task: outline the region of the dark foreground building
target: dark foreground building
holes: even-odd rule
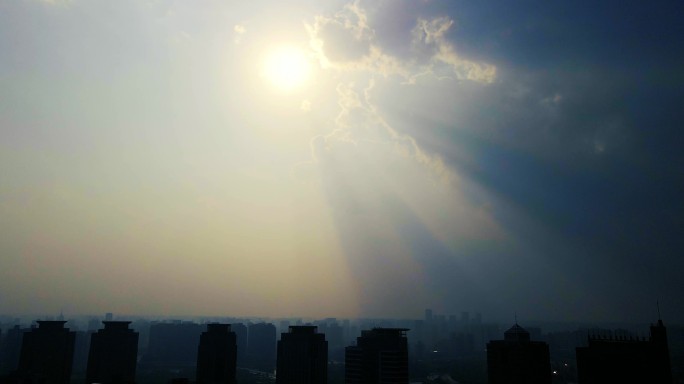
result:
[[[487,361],[488,383],[493,384],[550,384],[552,380],[549,349],[547,343],[530,340],[530,334],[516,323],[516,324],[504,333],[504,340],[498,340],[487,342]]]
[[[324,334],[316,332],[317,326],[289,326],[289,333],[283,333],[277,344],[277,361],[276,384],[327,384],[327,367],[328,345]]]
[[[29,332],[24,332],[18,370],[19,376],[25,381],[34,384],[68,384],[70,380],[72,367],[75,339],[75,333],[64,327],[65,321],[37,321],[39,328],[34,328]]]
[[[88,359],[86,378],[86,384],[94,383],[113,384],[131,384],[135,382],[138,344],[139,334],[128,328],[130,321],[103,321],[104,327],[91,335],[91,340]]]
[[[362,335],[358,337],[356,346],[350,346],[345,349],[345,383],[350,384],[405,384],[409,383],[408,362],[408,351],[406,333],[409,329],[401,328],[373,328],[375,329],[362,331]]]
[[[197,384],[232,384],[236,383],[236,369],[237,349],[236,334],[232,332],[230,324],[207,324],[207,331],[201,334],[198,348],[197,361]]]
[[[668,384],[672,383],[672,376],[666,330],[661,319],[657,324],[650,327],[650,336],[648,340],[625,336],[601,336],[597,335],[589,336],[587,347],[580,347],[576,349],[578,373],[578,380],[580,384],[608,383],[639,383]]]

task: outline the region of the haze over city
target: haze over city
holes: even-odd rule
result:
[[[576,2],[444,1],[172,1],[0,0],[0,315],[113,313],[125,315],[341,318],[362,317],[421,318],[426,307],[442,313],[479,312],[489,319],[540,319],[556,321],[655,321],[657,300],[667,323],[684,323],[684,231],[682,131],[684,90],[684,2],[647,3],[610,1],[582,5]]]

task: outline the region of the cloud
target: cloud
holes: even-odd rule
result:
[[[462,80],[468,80],[485,83],[492,83],[496,77],[496,67],[490,64],[472,61],[461,58],[457,53],[454,47],[446,38],[446,33],[454,24],[453,20],[446,17],[438,17],[430,20],[422,19],[418,19],[416,27],[413,30],[414,39],[412,43],[415,46],[423,46],[432,50],[431,54],[432,68],[433,70],[437,64],[445,64],[450,67],[457,79]]]
[[[366,87],[360,88],[354,84],[341,84],[337,86],[338,101],[340,110],[335,120],[336,127],[331,133],[319,137],[313,140],[312,157],[318,161],[328,157],[339,146],[355,146],[371,144],[395,156],[410,159],[421,166],[437,180],[447,183],[454,179],[454,175],[446,167],[439,156],[428,153],[421,149],[413,137],[399,133],[388,124],[370,100],[375,83],[372,79]]]
[[[409,83],[415,83],[419,77],[429,75],[441,77],[445,76],[482,83],[492,83],[496,78],[497,71],[495,65],[466,59],[457,54],[457,50],[447,38],[446,33],[454,23],[452,19],[445,16],[429,19],[417,18],[412,33],[412,40],[404,42],[412,47],[412,57],[400,58],[389,54],[378,40],[365,10],[356,1],[345,6],[341,11],[330,17],[320,15],[315,17],[313,23],[306,26],[310,39],[310,46],[316,53],[322,67],[342,71],[363,71],[386,76],[397,76]]]
[[[321,64],[325,67],[337,67],[336,63],[345,63],[349,64],[361,60],[370,54],[373,32],[368,25],[365,12],[358,6],[358,2],[347,5],[332,17],[316,16],[313,25],[306,25],[311,39],[310,44],[320,55]]]

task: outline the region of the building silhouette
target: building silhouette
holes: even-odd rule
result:
[[[247,357],[250,365],[255,368],[266,371],[271,371],[275,368],[276,356],[276,328],[274,324],[268,323],[259,323],[255,324],[250,324],[248,328],[248,336]]]
[[[15,372],[18,367],[23,337],[23,333],[29,330],[23,329],[18,325],[13,326],[15,327],[8,329],[0,347],[0,374],[7,374]]]
[[[241,364],[245,359],[247,355],[248,335],[248,331],[246,325],[242,323],[235,323],[231,325],[231,331],[235,333],[236,337],[237,349],[237,361]]]
[[[276,384],[327,384],[328,345],[324,334],[316,332],[317,326],[289,326],[289,333],[282,333],[281,339],[277,344],[277,361]]]
[[[92,332],[80,331],[75,331],[75,341],[73,362],[72,369],[72,376],[85,377],[87,370],[87,365]]]
[[[405,384],[409,383],[408,364],[408,350],[406,334],[407,328],[373,328],[375,329],[362,331],[361,336],[357,338],[357,345],[345,348],[345,384]]]
[[[86,384],[94,383],[113,384],[130,384],[135,382],[138,341],[139,337],[138,333],[128,328],[130,321],[103,321],[104,327],[91,335],[91,338],[86,375]]]
[[[170,368],[173,369],[181,369],[194,368],[197,360],[197,356],[199,337],[203,331],[204,327],[193,322],[181,321],[171,321],[173,322],[154,323],[150,326],[149,345],[147,353],[144,357],[144,362],[149,366]]]
[[[606,335],[588,335],[588,347],[580,347],[576,349],[578,380],[580,384],[606,383],[610,382],[635,383],[672,383],[672,377],[666,329],[661,319],[650,327],[650,337],[639,339],[625,334],[619,335],[610,334]]]
[[[65,321],[37,321],[38,327],[24,333],[19,362],[19,376],[25,381],[29,381],[34,384],[40,383],[49,384],[68,384],[70,380],[72,367],[75,339],[75,333],[64,327]]]
[[[530,333],[516,323],[504,333],[504,340],[495,340],[487,343],[487,363],[488,383],[493,384],[550,384],[552,380],[549,350],[547,343],[536,341],[530,341]]]
[[[196,380],[197,384],[236,384],[237,342],[235,333],[231,331],[231,324],[215,324],[207,324],[207,331],[201,334],[198,349]]]

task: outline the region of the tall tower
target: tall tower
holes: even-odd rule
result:
[[[650,330],[651,354],[652,364],[654,368],[654,383],[667,383],[672,382],[672,377],[671,366],[667,336],[666,328],[660,318],[657,323],[658,324],[651,325]]]
[[[207,331],[201,334],[198,348],[197,367],[197,384],[232,384],[236,383],[236,368],[237,350],[236,335],[231,330],[230,324],[219,324],[216,323],[207,325]]]
[[[356,346],[350,346],[345,349],[345,383],[350,384],[405,384],[409,383],[408,364],[408,350],[406,334],[407,329],[403,328],[373,328],[375,329],[362,331],[362,335],[358,337]]]
[[[64,327],[65,321],[37,321],[39,328],[34,328],[29,332],[24,333],[19,363],[19,374],[26,380],[37,383],[54,384],[68,384],[71,376],[75,339],[75,333]]]
[[[504,333],[504,340],[490,341],[487,345],[487,361],[488,379],[490,384],[550,384],[552,380],[549,349],[547,343],[531,341],[529,333],[517,323]]]
[[[103,321],[104,327],[91,335],[86,378],[86,384],[94,383],[113,384],[131,384],[135,382],[138,342],[139,334],[128,328],[130,321]]]
[[[328,344],[323,333],[316,333],[317,326],[289,326],[289,333],[282,333],[281,338],[277,345],[277,361],[276,384],[327,384],[327,368]]]

